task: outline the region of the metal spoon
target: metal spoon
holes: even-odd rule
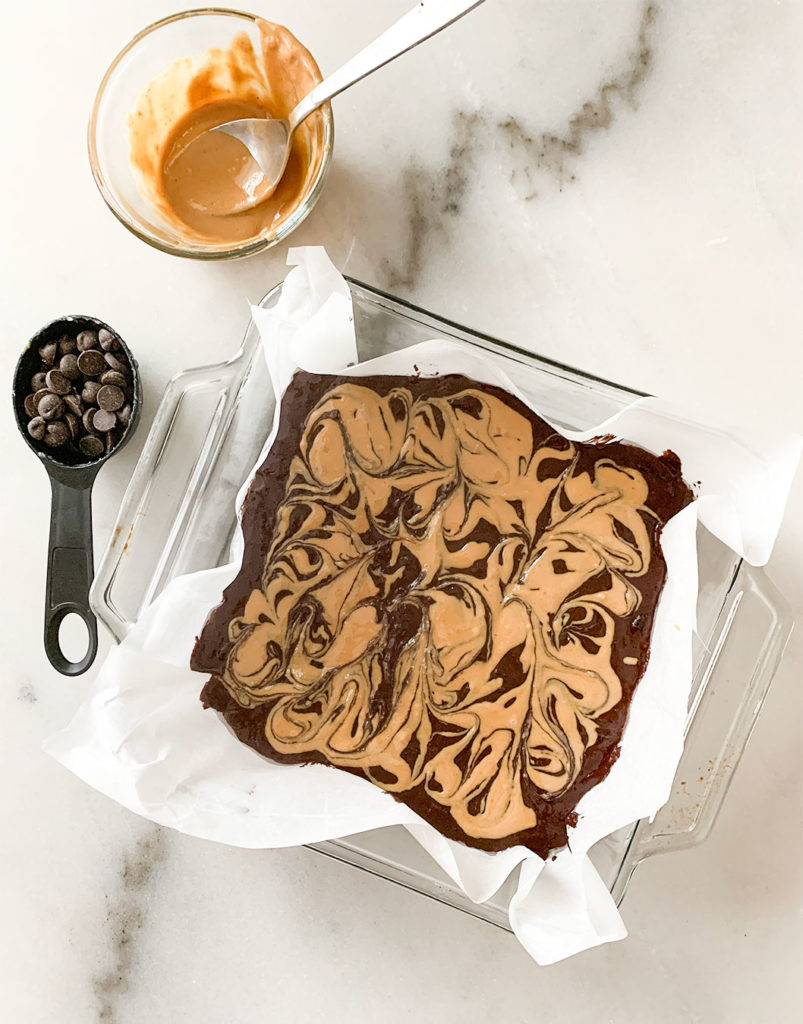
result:
[[[240,141],[250,153],[262,172],[262,177],[247,183],[248,197],[226,213],[236,213],[256,206],[272,194],[283,174],[287,163],[295,130],[317,108],[355,83],[445,28],[479,5],[484,0],[421,0],[417,5],[375,40],[319,84],[284,119],[260,118],[237,119],[214,127],[210,131],[224,133]]]
[[[90,608],[88,594],[94,573],[91,498],[91,489],[101,466],[121,449],[134,433],[139,417],[141,402],[141,388],[136,360],[118,334],[100,320],[86,316],[75,315],[59,318],[46,325],[33,337],[18,361],[13,380],[12,397],[17,425],[24,439],[41,461],[51,481],[51,515],[47,573],[44,633],[44,647],[51,663],[61,674],[73,676],[81,674],[91,666],[97,652],[98,643],[96,619]],[[39,348],[68,334],[72,337],[85,330],[99,331],[104,328],[115,336],[130,365],[132,381],[131,416],[118,441],[110,451],[94,459],[60,454],[58,449],[46,451],[28,435],[24,401],[30,390],[31,377],[40,369]],[[59,628],[63,620],[74,612],[84,621],[89,637],[88,649],[80,661],[72,662],[62,652],[59,639]]]

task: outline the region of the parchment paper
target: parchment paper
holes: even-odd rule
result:
[[[577,807],[579,823],[569,834],[569,846],[546,862],[522,846],[491,855],[446,839],[413,812],[365,780],[324,766],[274,765],[237,740],[217,713],[203,710],[198,697],[205,678],[188,670],[190,651],[207,615],[238,570],[243,545],[238,533],[229,565],[173,580],[101,667],[90,700],[79,708],[68,728],[46,741],[45,749],[82,779],[137,813],[185,833],[244,847],[280,847],[320,841],[393,824],[404,826],[473,901],[488,900],[517,865],[522,865],[509,919],[518,938],[536,961],[543,965],[627,934],[619,912],[586,854],[595,841],[640,818],[653,815],[667,799],[681,752],[691,674],[691,645],[697,592],[696,519],[755,565],[769,558],[800,451],[800,439],[780,439],[754,427],[723,430],[704,425],[670,403],[646,398],[590,431],[563,434],[578,441],[611,432],[659,453],[671,447],[682,459],[686,480],[701,481],[698,500],[669,522],[661,535],[669,575],[656,612],[649,664],[633,698],[619,756],[608,777],[583,797]],[[357,366],[350,292],[322,248],[289,250],[290,271],[275,309],[252,308],[276,392],[281,394],[296,368],[335,373],[392,374],[459,372],[483,382],[498,384],[528,401],[491,361],[462,345],[433,341]]]

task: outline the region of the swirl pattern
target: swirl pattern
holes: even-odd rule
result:
[[[643,472],[607,457],[606,446],[578,445],[533,425],[545,425],[492,390],[463,380],[465,387],[438,396],[401,384],[381,393],[355,379],[335,384],[308,414],[291,461],[260,576],[239,614],[229,620],[226,659],[217,678],[261,736],[253,744],[281,760],[322,762],[357,772],[409,803],[445,831],[484,848],[499,848],[537,828],[544,807],[563,798],[580,778],[604,717],[623,701],[623,673],[633,686],[644,666],[623,670],[640,659],[621,657],[616,637],[636,620],[644,597],[638,586],[651,569],[660,523],[648,505],[649,487]]]

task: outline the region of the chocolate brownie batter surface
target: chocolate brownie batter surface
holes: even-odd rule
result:
[[[506,391],[455,374],[436,378],[321,376],[298,371],[282,400],[277,439],[253,480],[242,511],[245,546],[242,568],[207,621],[192,655],[192,669],[210,674],[201,699],[221,713],[240,740],[281,763],[323,763],[360,775],[401,800],[448,837],[491,852],[522,843],[542,856],[564,845],[578,799],[606,775],[616,758],[632,694],[647,665],[654,612],[667,573],[659,539],[663,524],[693,498],[672,453],[659,457],[626,442],[571,443]]]

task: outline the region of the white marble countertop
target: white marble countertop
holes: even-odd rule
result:
[[[324,243],[343,270],[458,321],[639,389],[685,396],[723,414],[747,408],[778,426],[801,431],[803,206],[800,194],[803,10],[796,1],[490,0],[467,19],[336,101],[337,147],[329,186],[293,243]],[[8,400],[0,408],[7,472],[3,492],[0,795],[0,1000],[13,1024],[407,1021],[727,1022],[790,1021],[801,1015],[801,756],[803,629],[794,636],[713,833],[698,849],[651,860],[640,867],[623,909],[631,937],[545,970],[534,966],[512,936],[306,850],[247,852],[189,839],[141,821],[82,784],[39,751],[42,738],[64,721],[92,684],[92,672],[75,681],[58,677],[46,662],[40,641],[49,503],[46,476],[14,431]],[[85,153],[85,125],[95,88],[110,58],[139,28],[180,6],[163,0],[41,0],[6,12],[2,67],[16,98],[6,106],[2,173],[4,381],[27,338],[50,318],[69,312],[91,312],[116,326],[141,359],[146,395],[143,421],[135,441],[103,470],[95,489],[95,546],[101,550],[165,382],[176,370],[232,354],[245,328],[248,307],[284,275],[285,247],[241,263],[200,264],[164,256],[131,237],[108,213],[94,188]],[[259,11],[292,27],[328,71],[408,7],[411,0],[274,0]],[[803,616],[803,483],[799,474],[769,574]]]

